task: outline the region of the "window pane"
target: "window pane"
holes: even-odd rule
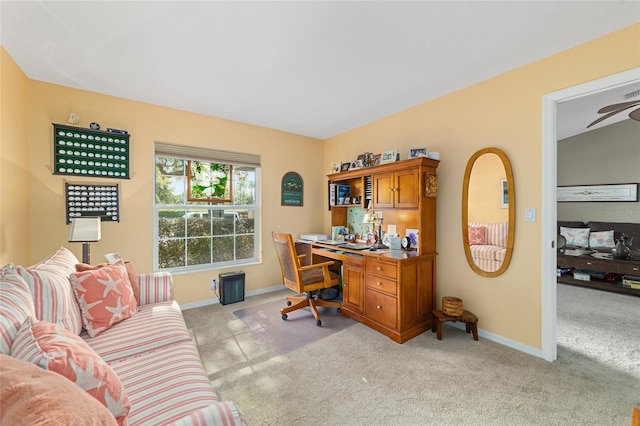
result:
[[[234,204],[239,205],[255,205],[255,169],[248,169],[239,167],[235,169],[233,177],[234,191]]]
[[[194,237],[211,236],[211,220],[209,217],[209,212],[192,212],[192,211],[186,214],[187,226],[187,237]]]
[[[213,237],[213,262],[218,262],[233,261],[233,246],[234,238],[231,236],[224,237]]]
[[[170,158],[166,157],[156,157],[156,173],[158,174],[165,175],[184,176],[184,166],[185,162],[181,159]]]
[[[253,257],[254,253],[254,235],[245,235],[241,236],[238,236],[236,240],[236,259],[249,259]]]
[[[184,216],[185,212],[184,210],[161,210],[159,213],[158,229],[159,233],[159,237],[185,237],[185,220]]]
[[[156,204],[183,204],[186,197],[186,180],[184,176],[176,176],[156,175],[155,200]]]
[[[211,238],[197,238],[195,239],[187,239],[187,265],[194,265],[209,264],[211,261]]]
[[[164,240],[160,240],[158,244],[158,265],[159,269],[178,267],[184,266],[185,262],[185,240],[172,240],[166,239]]]
[[[249,216],[247,211],[245,215],[241,215],[237,223],[237,234],[255,233],[255,222],[254,218]]]
[[[213,235],[232,235],[234,232],[234,222],[235,216],[232,214],[225,214],[221,211],[216,211],[214,215],[218,216],[213,218]]]

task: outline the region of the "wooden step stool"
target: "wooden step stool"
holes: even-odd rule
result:
[[[442,325],[446,322],[464,322],[466,325],[466,332],[468,333],[472,332],[474,340],[478,342],[478,336],[477,325],[478,319],[476,315],[468,311],[464,310],[461,316],[452,316],[446,315],[441,309],[436,309],[431,311],[433,316],[432,325],[432,332],[437,332],[437,339],[442,341]]]

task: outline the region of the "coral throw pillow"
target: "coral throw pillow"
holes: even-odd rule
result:
[[[60,326],[56,324],[38,320],[28,317],[20,328],[11,348],[11,356],[33,363],[44,369],[55,372],[64,376],[79,386],[109,409],[120,425],[126,425],[130,404],[122,383],[115,373],[83,339]]]
[[[590,228],[573,228],[560,226],[560,234],[565,237],[567,246],[579,247],[583,247],[585,248],[589,247]]]
[[[105,266],[98,269],[81,272],[71,273],[70,280],[72,285],[82,313],[83,326],[91,337],[95,337],[117,323],[133,315],[137,310],[137,305],[124,263],[120,261],[117,263]]]
[[[0,354],[0,401],[2,401],[2,410],[0,410],[0,425],[43,425],[47,424],[63,426],[80,425],[111,426],[117,424],[109,410],[73,383],[66,378],[56,373],[45,370],[29,362],[6,355]]]
[[[470,226],[468,230],[469,245],[487,245],[486,238],[486,227],[476,227]]]
[[[139,291],[139,280],[137,272],[134,266],[131,262],[125,262],[125,266],[127,273],[133,292],[135,298],[138,305],[140,304]],[[83,272],[85,271],[99,269],[103,267],[111,265],[110,263],[102,263],[94,265],[91,265],[83,263],[77,263],[76,266],[76,272]]]

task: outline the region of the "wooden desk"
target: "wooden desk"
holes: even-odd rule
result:
[[[430,329],[432,322],[431,310],[435,308],[435,261],[436,253],[429,253],[421,255],[414,251],[384,250],[373,251],[365,250],[353,250],[320,243],[313,243],[311,251],[314,263],[327,259],[342,262],[343,304],[341,311],[342,315],[352,318],[382,333],[398,343],[402,343]]]

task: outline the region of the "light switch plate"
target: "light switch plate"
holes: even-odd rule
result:
[[[535,222],[536,220],[536,208],[525,208],[525,221],[530,222]]]

